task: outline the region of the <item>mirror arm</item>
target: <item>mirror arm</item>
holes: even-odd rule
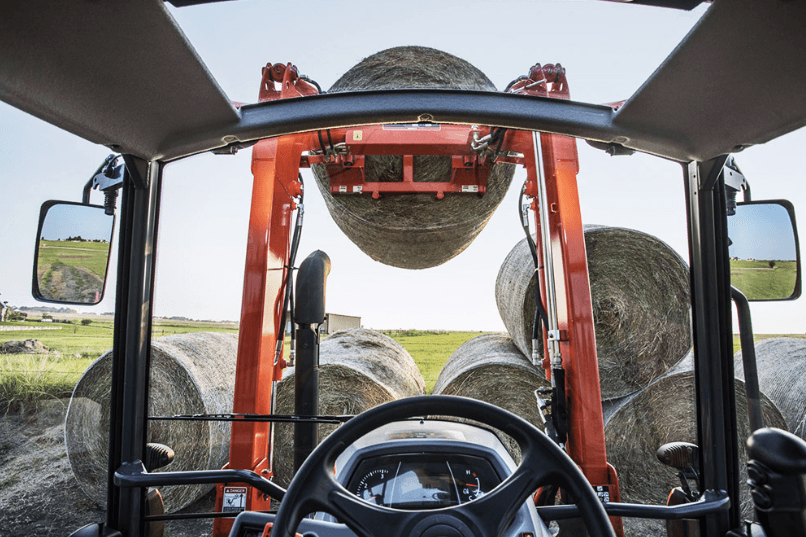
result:
[[[736,196],[739,191],[743,191],[745,202],[749,194],[749,186],[744,176],[732,156],[728,156],[721,170],[721,174],[724,180],[725,188],[725,193],[727,208],[727,215],[731,216],[735,214],[736,206]]]
[[[741,348],[746,390],[750,433],[764,427],[756,358],[749,303],[743,292],[731,285],[731,297],[737,308],[740,336]]]
[[[117,154],[110,154],[99,167],[85,186],[83,192],[82,203],[90,205],[90,194],[92,189],[97,189],[103,192],[105,197],[104,202],[105,213],[110,216],[115,214],[116,202],[118,194],[118,190],[122,187],[125,176],[128,170],[133,167],[133,160],[131,165],[124,154],[121,161],[117,160],[122,156]]]
[[[92,175],[85,185],[83,189],[82,202],[85,206],[90,204],[90,197],[91,191],[95,185],[95,180],[98,175],[102,173],[104,169],[115,156],[114,154],[108,156],[104,161]]]

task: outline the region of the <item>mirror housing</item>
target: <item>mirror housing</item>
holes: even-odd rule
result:
[[[51,200],[44,203],[41,207],[36,243],[32,287],[32,295],[39,301],[65,304],[88,305],[98,304],[103,298],[111,248],[112,235],[114,227],[114,216],[107,214],[103,206]]]
[[[801,295],[801,265],[794,209],[793,205],[787,200],[767,200],[736,203],[735,213],[727,218],[728,225],[731,284],[743,292],[749,301],[795,300]]]

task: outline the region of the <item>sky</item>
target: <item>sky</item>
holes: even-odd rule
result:
[[[326,89],[362,58],[392,46],[419,45],[440,49],[465,59],[483,71],[500,90],[535,63],[560,63],[566,68],[572,99],[603,104],[629,98],[705,12],[703,7],[690,12],[615,3],[579,0],[499,2],[427,0],[390,3],[356,1],[343,4],[314,0],[303,3],[242,1],[169,9],[227,95],[236,102],[256,102],[261,68],[267,63],[292,63]],[[477,239],[460,255],[439,267],[418,271],[393,268],[372,261],[341,233],[330,217],[307,169],[306,212],[299,259],[320,248],[333,260],[327,287],[327,311],[361,317],[365,327],[504,331],[495,302],[494,283],[502,261],[523,236],[517,217],[517,196],[526,174],[519,169],[506,198]],[[251,185],[251,150],[232,156],[200,155],[166,166],[158,252],[155,315],[222,320],[239,320]],[[0,102],[0,252],[0,299],[19,306],[36,304],[30,295],[30,280],[39,206],[47,199],[80,200],[82,187],[109,152]],[[584,223],[635,228],[658,237],[688,260],[682,168],[679,164],[644,155],[613,158],[578,141],[581,171],[578,177]],[[735,158],[752,186],[754,199],[789,198],[797,211],[806,210],[806,193],[794,156],[805,146],[806,132],[801,130],[765,145],[747,149]],[[757,333],[801,333],[806,331],[806,300],[751,305]],[[113,311],[114,282],[108,282],[105,301],[89,311]],[[102,203],[101,194],[93,193],[93,203]]]
[[[71,237],[80,237],[85,240],[97,240],[110,241],[113,223],[116,217],[106,214],[102,207],[93,207],[82,205],[63,205],[59,204],[49,207],[42,229],[41,236],[44,240],[65,240]]]
[[[735,215],[728,217],[729,236],[732,242],[729,248],[729,256],[742,259],[793,261],[797,260],[795,239],[792,229],[790,216],[785,207],[777,204],[749,204],[738,206]],[[778,240],[770,240],[771,237],[778,237]]]

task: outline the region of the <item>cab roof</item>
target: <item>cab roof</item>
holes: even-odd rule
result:
[[[554,132],[621,146],[678,161],[702,161],[775,138],[806,125],[806,2],[799,0],[717,0],[671,54],[619,110],[600,105],[500,93],[435,90],[380,91],[324,95],[234,107],[161,0],[88,2],[84,0],[11,0],[0,6],[0,99],[16,107],[90,141],[148,160],[171,160],[209,150],[303,130],[382,122],[414,122],[426,117],[438,122],[478,123]],[[692,0],[643,0],[649,4],[691,9],[700,2]]]

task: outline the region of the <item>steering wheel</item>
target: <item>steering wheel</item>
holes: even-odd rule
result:
[[[568,455],[536,427],[510,412],[477,400],[450,396],[425,396],[398,400],[370,409],[347,422],[329,436],[312,452],[290,483],[274,522],[273,537],[293,537],[300,522],[308,513],[316,511],[329,513],[345,524],[360,537],[500,537],[511,523],[525,499],[542,485],[555,483],[572,492],[580,509],[581,517],[591,537],[616,537],[606,512],[590,484]],[[516,471],[492,491],[468,503],[435,510],[398,510],[371,504],[360,499],[335,481],[333,469],[336,459],[344,449],[364,435],[387,423],[429,415],[447,416],[471,419],[503,431],[516,441],[522,451],[522,460]]]

